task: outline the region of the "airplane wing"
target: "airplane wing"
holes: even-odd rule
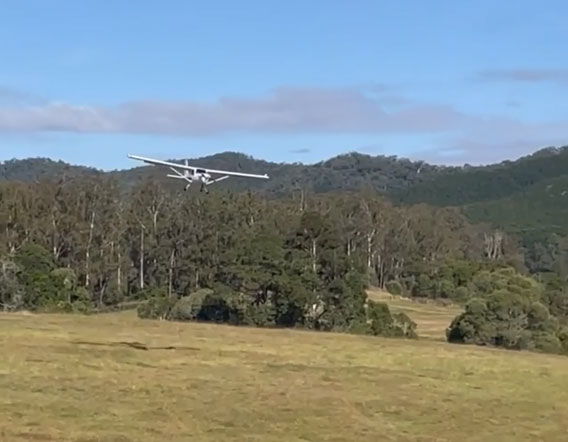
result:
[[[180,164],[157,160],[138,156],[134,155],[128,155],[129,158],[137,160],[142,161],[149,164],[160,165],[183,169],[191,170],[195,170],[200,169],[212,174],[219,174],[223,175],[244,177],[253,178],[269,179],[269,176],[266,174],[262,175],[237,172],[220,170],[210,169]]]
[[[128,157],[132,159],[141,161],[149,164],[166,166],[171,167],[190,170],[195,170],[196,168],[195,167],[187,166],[182,164],[174,163],[158,160],[153,159],[129,154]]]
[[[236,172],[219,170],[203,168],[206,172],[213,174],[218,174],[232,176],[245,177],[254,178],[269,179],[269,176],[266,174],[262,175],[256,174],[252,174]]]

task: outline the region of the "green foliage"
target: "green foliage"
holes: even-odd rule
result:
[[[204,299],[214,292],[210,289],[200,289],[187,296],[180,298],[175,304],[169,314],[169,319],[179,321],[196,320],[203,305]]]
[[[568,354],[568,327],[564,327],[562,328],[561,328],[557,335],[560,342],[562,351]]]
[[[402,295],[404,290],[402,284],[397,280],[390,280],[386,285],[386,289],[390,294],[397,295]]]
[[[6,257],[0,257],[0,301],[2,310],[6,311],[17,310],[23,307],[24,303],[25,289],[20,279],[21,268],[12,260]]]
[[[167,319],[171,311],[174,307],[176,303],[176,299],[169,296],[163,291],[157,288],[152,288],[145,290],[144,295],[145,300],[140,303],[137,308],[137,313],[140,318],[145,319]]]
[[[443,170],[432,179],[415,185],[396,194],[398,199],[407,203],[427,202],[431,204],[443,206],[453,206],[497,199],[518,193],[531,186],[549,179],[565,175],[568,168],[568,146],[560,149],[543,150],[514,162],[508,161],[488,166],[461,168],[447,168]]]
[[[518,350],[526,349],[557,353],[562,352],[563,333],[559,327],[558,321],[542,303],[533,301],[530,296],[522,293],[516,293],[503,289],[498,289],[483,298],[474,298],[468,302],[463,313],[454,319],[447,330],[447,340],[452,343],[460,343],[495,346]]]
[[[2,259],[2,274],[0,278],[0,292],[5,306],[15,309],[22,308],[33,310],[49,312],[75,312],[86,313],[91,310],[91,301],[88,292],[83,288],[78,286],[77,276],[74,270],[70,268],[58,268],[51,254],[41,246],[36,244],[25,244],[14,256],[13,261],[8,258]]]
[[[414,297],[427,297],[433,299],[448,299],[455,303],[464,304],[474,297],[483,298],[499,290],[504,290],[534,301],[541,301],[547,306],[556,302],[558,310],[562,309],[562,297],[555,301],[551,293],[549,302],[545,302],[547,295],[547,290],[545,286],[529,275],[519,273],[516,269],[501,262],[454,260],[448,260],[441,262],[433,262],[426,266],[409,267],[404,273],[400,281],[404,286],[404,290],[410,293]]]
[[[377,336],[396,337],[417,338],[416,329],[416,325],[405,313],[399,313],[392,315],[388,306],[386,303],[379,303],[371,302],[368,306],[368,313],[369,333]]]
[[[459,210],[422,205],[398,207],[368,188],[357,192],[316,194],[298,182],[297,192],[284,187],[266,192],[281,194],[278,199],[236,191],[224,192],[221,187],[207,196],[171,191],[174,181],[142,180],[124,193],[117,175],[96,174],[58,182],[0,184],[0,244],[5,265],[0,276],[0,292],[3,308],[91,312],[95,305],[100,312],[136,300],[144,301],[139,308],[140,316],[177,320],[199,320],[269,327],[301,327],[319,330],[379,333],[411,335],[412,326],[403,315],[392,315],[370,321],[368,315],[378,313],[366,308],[365,289],[371,282],[394,293],[464,303],[475,297],[486,298],[499,291],[516,294],[531,303],[540,302],[563,324],[565,280],[554,290],[524,273],[524,269],[515,266],[525,247],[485,226],[472,226]],[[408,176],[417,182],[425,176],[410,173],[415,164],[394,159],[371,160],[351,154],[309,169],[344,177],[355,168],[375,178],[383,174],[387,181],[403,186]],[[212,162],[243,160],[243,166],[255,167],[254,161],[237,156],[217,157]],[[546,251],[556,264],[563,251],[560,242]],[[319,190],[332,190],[334,185],[321,178]],[[536,319],[542,312],[535,306],[533,315]],[[424,168],[434,175],[440,170]],[[388,171],[378,171],[387,163]]]
[[[240,180],[218,183],[216,190],[238,192],[254,189],[271,198],[276,197],[298,198],[306,202],[312,195],[335,192],[356,192],[364,189],[379,192],[396,204],[425,204],[442,207],[460,207],[471,223],[485,223],[518,237],[521,241],[526,265],[533,271],[552,271],[568,274],[568,207],[565,203],[568,174],[568,146],[558,148],[546,148],[520,159],[487,166],[442,167],[391,156],[372,156],[355,153],[344,154],[310,166],[298,164],[278,164],[255,159],[235,152],[226,152],[194,160],[206,167],[221,169],[236,169],[260,173],[268,172],[272,180]],[[45,159],[9,160],[0,165],[0,180],[11,180],[31,183],[39,179],[43,183],[67,179],[79,181],[115,180],[121,191],[137,193],[141,182],[153,182],[169,191],[177,191],[179,182],[165,178],[159,167],[144,167],[126,171],[104,173]]]
[[[27,273],[47,274],[56,268],[56,264],[54,263],[52,255],[47,250],[41,246],[36,244],[24,244],[15,255],[15,262]]]
[[[565,282],[561,279],[557,277],[545,278],[544,284],[545,286],[545,290],[542,297],[542,301],[547,307],[552,315],[556,316],[562,324],[568,325],[568,289],[565,285]]]

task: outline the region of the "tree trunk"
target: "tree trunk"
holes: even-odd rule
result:
[[[99,293],[99,308],[103,306],[103,302],[104,296],[106,289],[107,283],[105,282],[103,282]]]
[[[175,259],[175,247],[171,252],[170,256],[168,282],[168,295],[170,296],[172,295],[173,277],[173,270]]]
[[[140,242],[141,240],[140,249],[140,265],[139,263],[140,269],[139,274],[140,280],[140,289],[143,290],[144,288],[144,227],[141,223],[141,237]]]
[[[372,250],[372,246],[373,240],[376,230],[374,229],[373,228],[372,232],[366,235],[367,237],[367,269],[371,269],[372,267],[372,257],[373,255]]]
[[[91,217],[89,236],[86,252],[86,265],[85,286],[88,288],[90,285],[90,252],[92,244],[94,232],[95,220],[95,211],[93,211]]]
[[[312,239],[312,246],[311,250],[312,260],[312,269],[315,274],[317,270],[317,241],[316,239]]]
[[[122,266],[121,268],[122,259],[120,251],[118,251],[117,254],[117,289],[120,294],[122,294]]]

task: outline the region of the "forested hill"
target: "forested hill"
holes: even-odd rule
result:
[[[457,206],[462,208],[471,221],[486,222],[520,236],[524,242],[547,242],[551,233],[568,237],[568,146],[559,148],[546,148],[518,160],[477,167],[443,167],[391,156],[372,156],[355,153],[341,155],[313,165],[276,163],[255,159],[240,153],[228,152],[191,160],[195,164],[210,168],[269,174],[271,179],[267,181],[236,178],[218,184],[217,189],[228,188],[238,191],[252,189],[260,191],[267,196],[287,196],[301,189],[313,194],[341,190],[357,190],[369,188],[384,194],[397,204],[425,203],[438,206]],[[41,181],[48,178],[71,178],[87,174],[101,174],[97,170],[39,158],[35,159],[8,161],[0,165],[0,180]],[[167,169],[143,165],[133,161],[133,168],[104,173],[115,178],[126,189],[135,189],[148,178],[156,179],[172,190],[181,188],[178,181],[166,179]]]
[[[317,193],[341,190],[358,190],[366,186],[386,194],[396,202],[409,203],[426,203],[441,206],[455,206],[496,200],[524,192],[530,192],[532,187],[547,180],[568,175],[568,146],[560,148],[547,148],[517,160],[479,167],[446,167],[433,165],[420,161],[412,161],[394,156],[373,156],[356,153],[345,154],[311,165],[296,163],[277,163],[256,159],[240,153],[226,152],[202,158],[191,159],[192,163],[211,168],[257,173],[269,173],[270,181],[233,178],[226,183],[220,183],[218,187],[229,186],[236,190],[257,189],[269,194],[280,195],[300,188]],[[40,181],[47,178],[72,177],[100,172],[91,168],[72,165],[43,158],[34,158],[25,160],[11,160],[0,164],[0,180]],[[165,177],[167,170],[132,162],[133,168],[108,172],[127,187],[135,186],[142,179],[151,177],[169,184],[180,184]]]
[[[92,168],[80,166],[71,165],[61,161],[56,161],[46,158],[32,158],[23,160],[11,160],[0,163],[0,181],[12,181],[39,182],[47,179],[72,178],[78,177],[87,174],[96,174],[100,172]]]
[[[260,160],[235,152],[226,152],[189,161],[193,164],[209,168],[240,171],[250,173],[269,173],[270,181],[233,178],[225,183],[219,183],[218,188],[229,188],[239,190],[256,189],[271,195],[289,194],[292,190],[301,188],[316,193],[338,190],[357,190],[366,186],[388,193],[423,181],[438,174],[444,168],[393,156],[372,156],[355,153],[346,154],[312,165],[305,165],[298,163],[277,163]],[[59,177],[63,173],[69,177],[84,173],[97,173],[92,169],[70,165],[41,158],[24,160],[12,160],[0,165],[0,179],[31,181]],[[179,185],[178,181],[168,180],[165,175],[170,172],[163,168],[144,165],[133,161],[131,169],[114,171],[106,173],[115,177],[126,187],[131,188],[146,178],[154,178],[169,186]],[[179,159],[168,161],[181,162]]]
[[[397,189],[393,195],[396,200],[411,204],[423,202],[440,206],[455,206],[499,199],[524,192],[530,193],[532,187],[547,180],[563,176],[568,176],[568,145],[560,148],[549,148],[540,150],[533,154],[514,161],[507,161],[497,164],[479,167],[447,168],[435,175],[433,179],[421,182],[403,189]]]

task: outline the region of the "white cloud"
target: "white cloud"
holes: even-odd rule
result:
[[[494,163],[508,159],[512,160],[531,153],[540,148],[555,146],[556,147],[568,145],[568,121],[563,121],[547,123],[525,123],[506,118],[483,119],[473,123],[465,130],[457,136],[449,137],[443,141],[435,148],[421,152],[422,158],[431,162],[449,164],[462,164],[467,163],[476,165]]]
[[[258,99],[224,98],[212,103],[192,101],[164,101],[150,100],[125,103],[116,107],[84,106],[58,102],[34,103],[24,99],[12,101],[6,105],[0,99],[0,133],[21,134],[40,134],[60,132],[81,133],[143,134],[189,136],[211,136],[229,133],[276,134],[339,134],[402,135],[423,134],[436,138],[437,142],[429,151],[422,150],[423,158],[430,161],[480,163],[523,155],[541,146],[568,144],[568,121],[549,123],[526,123],[515,119],[497,116],[491,117],[465,114],[449,106],[416,103],[403,97],[397,98],[389,89],[381,87],[329,88],[278,88],[266,97]]]
[[[107,133],[137,133],[198,136],[235,132],[270,133],[357,133],[437,132],[455,128],[463,123],[465,116],[448,106],[408,105],[395,111],[387,109],[392,97],[385,98],[386,104],[381,102],[380,91],[372,90],[374,96],[369,96],[368,91],[353,88],[337,89],[293,88],[278,88],[267,97],[259,99],[223,98],[214,103],[157,101],[142,101],[125,103],[117,107],[78,106],[66,103],[52,103],[40,106],[20,106],[0,107],[0,131],[53,131]]]

